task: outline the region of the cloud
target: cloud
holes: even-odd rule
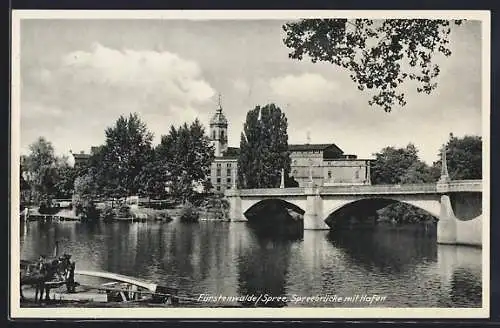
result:
[[[152,93],[163,92],[166,99],[170,99],[176,103],[187,104],[204,102],[213,96],[215,90],[201,77],[201,70],[196,62],[184,59],[176,54],[165,51],[161,52],[146,50],[125,50],[121,51],[106,47],[96,42],[90,52],[84,51],[77,51],[70,53],[63,57],[63,72],[71,75],[76,83],[131,89],[139,89],[145,92]]]
[[[118,50],[96,43],[87,51],[80,50],[64,53],[49,66],[29,65],[22,72],[21,112],[23,129],[22,144],[27,145],[35,135],[40,133],[40,122],[51,127],[56,122],[74,135],[85,134],[87,139],[92,139],[93,144],[102,142],[104,129],[113,124],[119,116],[137,112],[156,136],[167,133],[171,124],[179,125],[185,120],[189,122],[196,117],[207,117],[214,104],[215,91],[206,80],[198,63],[168,51],[130,50]],[[56,135],[53,131],[47,131],[47,135],[62,148],[70,139],[67,134]],[[84,147],[74,140],[70,140],[74,147]]]
[[[326,99],[332,98],[332,94],[340,91],[339,84],[334,81],[328,80],[319,74],[305,73],[300,75],[288,75],[271,79],[269,85],[273,94],[280,97],[286,98],[292,101],[311,102],[322,102]]]
[[[245,80],[238,78],[233,81],[233,87],[236,92],[244,93],[248,93],[249,91],[249,85]]]
[[[50,120],[54,118],[57,118],[63,115],[63,111],[59,108],[54,106],[47,106],[43,104],[39,103],[29,102],[24,102],[22,105],[21,118],[26,119],[34,119],[38,120],[46,118]]]

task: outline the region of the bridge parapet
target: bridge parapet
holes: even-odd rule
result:
[[[260,189],[240,189],[237,191],[239,196],[282,196],[305,195],[305,188],[262,188]],[[230,195],[232,190],[228,190],[225,195]]]
[[[452,180],[447,183],[446,186],[442,186],[447,188],[446,192],[482,192],[483,189],[482,184],[482,180]]]
[[[321,188],[320,194],[324,195],[347,194],[361,195],[366,194],[407,194],[409,193],[414,194],[425,193],[423,194],[433,193],[437,193],[437,189],[436,184],[404,184],[402,185],[363,185],[341,186],[330,186]]]
[[[409,194],[439,194],[451,192],[482,192],[482,180],[453,180],[447,182],[412,184],[388,185],[367,185],[335,186],[318,186],[310,188],[272,188],[250,189],[230,189],[226,190],[225,195],[231,197],[231,196],[250,197],[266,197],[295,196],[304,196],[309,194],[330,195],[371,195],[378,194],[382,195]]]

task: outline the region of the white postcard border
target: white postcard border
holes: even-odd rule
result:
[[[444,10],[376,11],[340,10],[276,10],[271,11],[255,10],[174,10],[168,11],[154,10],[12,10],[11,38],[12,67],[11,84],[11,155],[10,159],[11,186],[10,203],[11,207],[10,230],[10,317],[14,319],[21,318],[79,318],[98,319],[113,318],[118,319],[173,318],[184,319],[209,318],[257,318],[261,319],[312,318],[332,319],[393,318],[488,318],[490,309],[490,157],[490,57],[491,27],[489,11],[450,11]],[[221,19],[282,19],[327,18],[413,18],[466,19],[482,21],[482,129],[483,151],[483,224],[482,271],[482,308],[280,308],[276,309],[254,308],[249,309],[207,308],[43,308],[21,308],[19,300],[19,251],[20,247],[19,234],[19,188],[20,120],[20,93],[21,89],[20,66],[20,23],[22,19],[187,19],[198,20]]]

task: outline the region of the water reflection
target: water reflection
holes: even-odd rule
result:
[[[182,294],[197,297],[201,294],[232,296],[252,295],[289,296],[341,295],[346,296],[369,294],[387,295],[387,300],[375,306],[401,307],[470,307],[481,306],[481,250],[467,247],[437,245],[434,237],[414,233],[381,230],[365,231],[347,231],[332,233],[325,231],[293,231],[274,229],[260,229],[244,223],[201,222],[197,224],[184,224],[175,221],[170,223],[78,223],[73,222],[47,223],[28,222],[21,230],[21,257],[27,259],[35,258],[40,254],[51,254],[56,240],[60,241],[61,248],[74,256],[78,269],[108,271],[136,276],[163,284],[179,287]],[[363,303],[299,303],[276,301],[256,306],[334,306],[355,307],[374,306]],[[244,306],[255,306],[249,302]]]
[[[257,303],[253,302],[242,302],[246,306],[281,307],[287,305],[283,298],[279,297],[287,295],[286,286],[286,279],[288,272],[291,248],[292,244],[301,240],[302,234],[302,230],[297,232],[296,227],[284,230],[266,229],[249,225],[251,233],[250,242],[251,246],[241,252],[238,263],[239,271],[239,295],[253,295],[257,297],[261,296],[261,301]]]
[[[327,237],[334,247],[342,251],[349,259],[351,263],[361,266],[366,270],[373,271],[375,270],[390,275],[399,275],[418,264],[423,263],[435,262],[437,258],[437,244],[435,238],[430,238],[421,234],[404,231],[393,231],[389,232],[382,229],[375,229],[371,231],[362,230],[358,231],[349,230],[330,232]]]

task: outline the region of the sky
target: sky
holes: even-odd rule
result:
[[[351,82],[348,72],[328,63],[312,63],[306,58],[301,61],[288,58],[289,50],[283,43],[282,20],[110,20],[98,19],[90,20],[24,19],[21,23],[20,65],[21,69],[20,131],[21,153],[27,153],[31,143],[41,136],[53,143],[57,154],[82,151],[89,152],[90,147],[104,143],[106,128],[112,126],[119,116],[137,112],[154,135],[154,144],[173,126],[198,119],[208,128],[208,121],[215,111],[220,93],[224,112],[229,122],[229,145],[238,147],[246,113],[257,105],[276,103],[285,113],[288,120],[289,143],[306,143],[308,133],[311,143],[334,143],[347,153],[363,158],[373,158],[373,154],[387,146],[403,147],[412,142],[418,147],[420,158],[430,164],[437,159],[439,148],[447,139],[450,132],[457,136],[481,135],[481,24],[476,20],[453,28],[450,36],[452,56],[448,58],[439,55],[435,58],[441,69],[437,89],[430,95],[417,93],[415,85],[409,84],[405,92],[408,104],[387,113],[380,107],[367,105],[371,95],[361,91]]]

